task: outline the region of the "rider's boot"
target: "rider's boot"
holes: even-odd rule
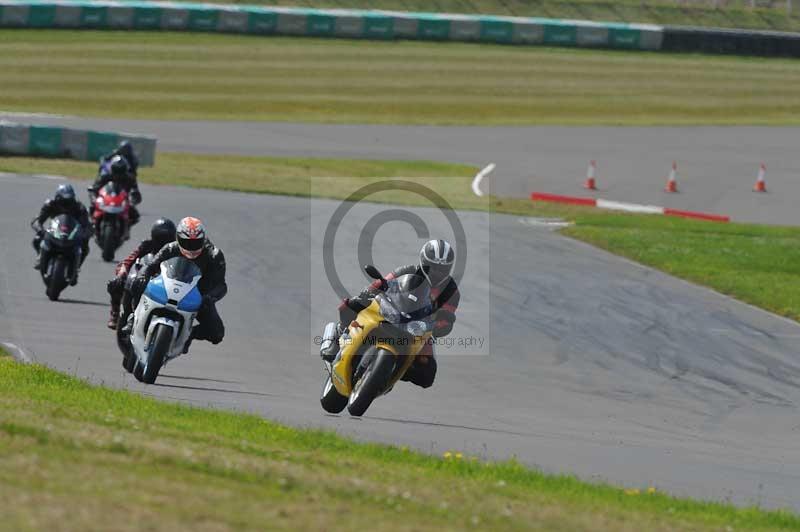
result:
[[[123,334],[130,335],[133,327],[134,315],[132,311],[128,316],[125,324],[122,328],[121,331]]]
[[[107,327],[112,330],[116,330],[119,317],[119,305],[112,305],[110,311],[109,319],[107,323]]]
[[[193,339],[198,338],[198,326],[194,326],[192,330],[192,332],[187,340],[184,345],[182,352],[182,354],[187,354],[188,352]]]
[[[335,322],[331,322],[326,325],[324,330],[320,347],[320,355],[323,360],[332,364],[338,354],[340,348],[339,343],[339,339],[343,332],[341,325]]]
[[[37,254],[35,261],[34,266],[33,266],[35,270],[40,270],[41,268],[41,253]]]

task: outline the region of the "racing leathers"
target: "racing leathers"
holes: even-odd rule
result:
[[[76,199],[69,201],[60,200],[49,198],[44,203],[36,220],[36,234],[33,240],[32,244],[38,255],[36,263],[37,270],[43,259],[46,264],[47,257],[41,257],[40,245],[44,234],[43,224],[46,220],[58,216],[62,214],[66,214],[76,219],[82,228],[81,235],[81,248],[82,252],[81,265],[85,260],[89,252],[89,242],[91,234],[91,226],[88,213],[86,208],[81,202]]]
[[[227,294],[227,286],[225,278],[226,270],[226,264],[223,252],[206,238],[202,253],[194,259],[189,259],[200,269],[202,276],[198,284],[198,289],[203,297],[203,302],[201,308],[196,317],[198,323],[192,331],[192,339],[207,340],[213,344],[219,344],[224,338],[224,325],[216,309],[216,303]],[[164,261],[182,255],[177,242],[173,242],[163,247],[155,256],[153,262],[144,267],[139,277],[140,281],[135,287],[135,300],[139,299],[148,279],[160,271],[160,264]]]
[[[157,254],[162,246],[151,239],[146,239],[141,242],[127,257],[117,264],[115,271],[115,277],[107,282],[107,290],[110,296],[111,304],[110,318],[107,326],[112,329],[116,328],[119,315],[120,305],[123,297],[127,276],[131,268],[138,258],[142,257],[148,254]]]
[[[431,297],[435,318],[433,338],[445,337],[451,332],[456,318],[455,314],[460,300],[460,294],[456,281],[451,277],[447,277],[440,285],[431,287]],[[426,343],[402,379],[424,388],[430,387],[434,381],[437,369],[437,363],[434,355],[432,343]],[[340,328],[345,327],[356,318],[357,314],[369,305],[374,297],[381,291],[381,280],[376,280],[364,289],[358,296],[344,300],[339,306],[340,322]],[[418,265],[408,265],[397,268],[385,276],[385,280],[391,280],[409,274],[423,276]]]

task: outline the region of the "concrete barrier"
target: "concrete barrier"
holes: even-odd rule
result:
[[[378,40],[401,39],[582,47],[639,50],[744,54],[751,55],[800,56],[800,34],[774,32],[682,27],[537,18],[403,12],[371,10],[289,8],[284,7],[149,1],[81,0],[0,0],[0,28],[75,28],[121,30],[162,30],[296,36],[355,38]]]
[[[375,39],[401,39],[567,46],[652,50],[660,50],[662,39],[662,26],[643,24],[610,23],[534,18],[402,12],[370,10],[285,8],[280,7],[166,2],[95,0],[0,0],[0,27],[27,28],[80,28],[120,30],[169,30],[278,35]]]
[[[0,121],[0,154],[40,157],[54,157],[93,161],[97,161],[102,156],[114,150],[122,140],[128,140],[132,144],[142,166],[154,166],[157,140],[152,137],[120,133],[89,131],[68,128],[28,125],[5,121]]]
[[[666,51],[716,53],[742,55],[800,57],[800,34],[796,33],[765,31],[755,31],[727,29],[690,27],[664,27],[662,49]]]

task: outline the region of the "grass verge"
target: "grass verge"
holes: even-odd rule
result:
[[[442,195],[453,208],[530,216],[557,216],[573,221],[575,225],[564,230],[564,234],[674,275],[712,288],[720,292],[800,322],[800,228],[731,223],[721,224],[650,215],[617,214],[584,207],[566,207],[509,198],[476,198],[469,185],[477,168],[447,163],[388,161],[354,161],[160,153],[155,168],[143,168],[141,178],[145,183],[174,184],[250,192],[343,199],[360,186],[387,178],[403,177],[428,187]],[[16,158],[0,158],[0,171],[24,173],[49,173],[83,179],[92,179],[97,168],[93,162]],[[374,200],[390,203],[429,206],[428,201],[416,195],[397,191],[372,196]]]
[[[769,512],[673,498],[643,486],[624,490],[608,486],[583,483],[571,477],[544,475],[513,462],[487,463],[454,453],[439,459],[396,447],[356,443],[327,432],[288,428],[256,417],[160,402],[133,393],[93,386],[42,366],[18,364],[0,356],[0,497],[4,502],[3,530],[139,530],[352,529],[369,522],[390,530],[454,529],[629,530],[723,530],[787,530],[800,528],[800,518],[786,512]]]
[[[599,0],[434,0],[331,0],[221,0],[227,3],[296,6],[323,8],[352,8],[398,10],[402,11],[468,13],[573,19],[701,26],[731,27],[793,31],[800,29],[800,17],[795,9],[794,14],[788,15],[783,1],[759,2],[759,8],[752,8],[747,0],[728,0],[720,8],[711,0],[693,3],[677,3],[666,0],[617,0],[610,2]]]
[[[405,177],[431,183],[441,177],[472,178],[478,169],[468,165],[427,161],[402,161],[266,157],[160,152],[157,157],[156,166],[139,168],[139,181],[159,185],[178,185],[236,191],[301,196],[310,196],[312,188],[327,192],[326,197],[343,197],[349,189],[335,184],[350,185],[379,179]],[[97,172],[97,163],[82,161],[17,157],[0,158],[0,171],[16,173],[35,173],[61,175],[84,180],[94,179]]]
[[[47,30],[1,30],[0,35],[1,110],[68,114],[85,116],[171,119],[260,120],[339,123],[524,125],[533,124],[584,125],[590,124],[631,125],[735,124],[800,125],[800,62],[794,60],[556,48],[420,42],[371,42],[325,39],[259,38],[246,36],[174,33]]]

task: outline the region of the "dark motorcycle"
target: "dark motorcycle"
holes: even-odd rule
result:
[[[49,299],[55,301],[67,285],[76,285],[78,278],[78,272],[82,256],[81,246],[83,235],[83,229],[76,219],[66,214],[62,214],[50,219],[44,229],[44,234],[40,244],[41,261],[40,266],[40,273],[46,288],[46,293]],[[32,227],[36,228],[32,222]]]

